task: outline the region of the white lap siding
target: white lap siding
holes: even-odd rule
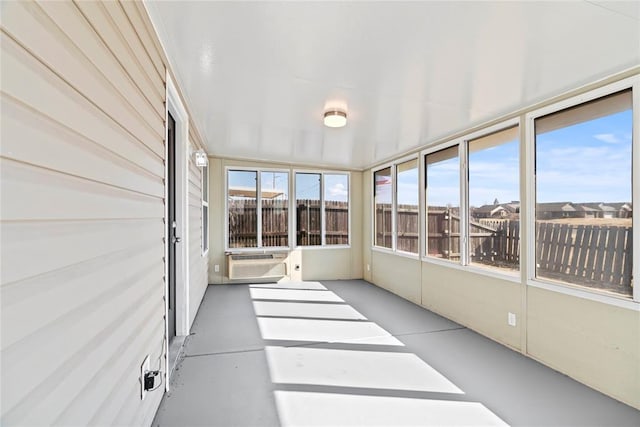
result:
[[[2,16],[0,181],[1,223],[1,425],[149,425],[162,397],[163,388],[148,394],[144,401],[140,401],[138,376],[144,356],[150,353],[152,369],[163,368],[164,285],[165,61],[143,5],[135,2],[2,2]],[[200,239],[190,242],[198,249]]]

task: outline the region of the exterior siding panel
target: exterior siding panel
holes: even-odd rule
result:
[[[0,146],[1,294],[1,425],[150,425],[162,395],[162,388],[140,400],[139,370],[144,357],[149,354],[152,368],[164,370],[164,292],[165,58],[143,5],[132,2],[7,2],[2,4],[2,83],[0,97],[2,112],[2,142]],[[191,302],[189,314],[192,321],[206,286],[206,259],[201,252],[201,170],[191,164],[189,189]]]

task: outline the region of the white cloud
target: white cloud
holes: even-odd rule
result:
[[[623,142],[623,140],[617,137],[615,134],[611,133],[602,133],[604,134],[599,134],[593,135],[594,138],[600,141],[611,144],[617,144]]]
[[[331,196],[331,200],[341,200],[346,199],[348,195],[348,191],[345,185],[341,183],[337,183],[328,189],[329,191],[329,195]]]

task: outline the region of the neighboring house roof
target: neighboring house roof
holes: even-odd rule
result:
[[[497,212],[504,210],[510,213],[517,213],[520,206],[519,202],[511,202],[509,203],[496,204],[484,205],[474,209],[476,213],[484,213],[492,215]]]
[[[632,209],[632,204],[629,202],[617,202],[613,203],[607,203],[607,205],[616,208],[616,210],[624,210],[631,211]]]
[[[536,209],[541,212],[573,212],[577,211],[576,206],[571,202],[555,202],[551,203],[537,203]]]
[[[620,208],[616,207],[609,203],[606,204],[601,202],[591,202],[587,203],[580,203],[579,207],[582,207],[585,211],[589,210],[590,211],[615,212],[620,210]]]
[[[256,189],[251,187],[230,187],[228,191],[228,197],[252,198],[256,198]],[[263,189],[261,193],[263,199],[271,199],[275,198],[284,194],[284,190],[265,190]]]

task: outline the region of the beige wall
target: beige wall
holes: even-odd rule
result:
[[[602,392],[640,409],[640,311],[625,308],[524,285],[520,279],[508,280],[455,267],[411,258],[379,250],[364,249],[365,271],[368,256],[371,268],[370,281],[375,284],[441,315],[457,322],[517,351],[521,352]],[[516,314],[517,324],[514,328],[507,324],[508,312]],[[365,219],[370,215],[370,208],[365,210]]]
[[[587,299],[527,285],[527,270],[510,280],[496,275],[484,274],[459,266],[414,259],[371,248],[372,186],[371,170],[363,172],[363,238],[364,242],[363,255],[364,277],[375,284],[459,323],[513,349],[529,356],[565,374],[621,401],[640,409],[640,303],[629,303],[633,308],[625,308],[621,305]],[[523,197],[521,213],[522,224],[521,257],[527,259],[527,201]],[[525,169],[521,167],[521,195],[526,193],[528,184]],[[612,78],[582,89],[582,93],[617,80]],[[516,314],[517,326],[509,326],[507,322],[509,312]],[[555,102],[581,93],[577,91],[552,100]],[[521,144],[521,160],[526,158],[526,144]],[[616,77],[620,79],[636,74],[636,70]],[[525,141],[525,129],[521,127],[521,141]],[[520,122],[525,123],[525,112],[521,112]],[[550,101],[535,107],[548,106]]]
[[[2,2],[1,85],[0,205],[1,379],[2,385],[0,425],[150,425],[163,393],[163,388],[148,394],[144,402],[140,398],[139,372],[143,358],[150,354],[151,368],[164,370],[164,277],[165,81],[166,61],[142,3],[130,2]],[[192,281],[206,283],[203,272],[206,259],[199,263],[193,258]],[[192,286],[192,301],[197,303],[204,286]],[[195,186],[191,195],[199,196]]]
[[[362,172],[352,172],[350,174],[351,220],[351,243],[349,248],[297,248],[290,250],[287,262],[290,275],[283,280],[319,280],[363,278],[362,255],[363,251],[360,221],[362,214],[362,195],[359,190],[362,186]],[[307,167],[285,164],[265,163],[210,157],[210,195],[211,199],[210,214],[210,230],[209,283],[219,284],[228,282],[226,268],[224,232],[225,228],[225,167],[249,167],[289,170],[290,189],[292,184],[294,170],[307,170]],[[293,269],[296,264],[300,265],[300,272]],[[215,265],[219,265],[219,272],[215,273]]]
[[[564,372],[574,378],[635,407],[640,409],[640,311],[634,311],[537,288],[529,287],[527,291],[527,342],[528,354],[557,370]]]

